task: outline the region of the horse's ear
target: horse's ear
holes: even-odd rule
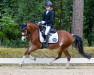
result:
[[[21,23],[17,23],[21,26],[23,25]]]
[[[24,22],[24,26],[27,26],[26,22],[25,24]]]

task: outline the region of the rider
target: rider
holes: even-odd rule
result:
[[[46,12],[45,10],[43,18],[41,22],[38,22],[38,26],[40,24],[45,25],[46,30],[45,31],[45,37],[44,38],[46,41],[44,45],[45,48],[49,47],[48,46],[48,42],[49,34],[50,30],[53,25],[53,18],[52,5],[53,5],[52,2],[48,1],[45,3]]]

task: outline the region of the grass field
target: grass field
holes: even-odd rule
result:
[[[0,47],[0,58],[21,58],[24,54],[24,52],[28,49],[24,48],[4,48]],[[32,53],[31,54],[31,55],[37,58],[55,58],[57,56],[58,50],[59,49],[53,50],[44,49],[40,49]],[[72,58],[81,58],[82,57],[78,52],[78,51],[73,48],[70,47],[69,50],[69,52]],[[84,49],[86,53],[92,53],[93,58],[94,56],[94,47],[85,47]],[[62,56],[64,59],[65,56],[62,52]]]

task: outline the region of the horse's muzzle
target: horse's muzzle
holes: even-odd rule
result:
[[[23,37],[21,38],[24,43],[26,41],[26,37],[25,36],[21,36]]]

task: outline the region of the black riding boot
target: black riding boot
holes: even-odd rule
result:
[[[49,35],[45,35],[44,37],[45,41],[43,44],[43,48],[48,48],[48,40],[49,36],[48,38]]]
[[[46,35],[46,37],[45,48],[48,48],[48,35]]]

